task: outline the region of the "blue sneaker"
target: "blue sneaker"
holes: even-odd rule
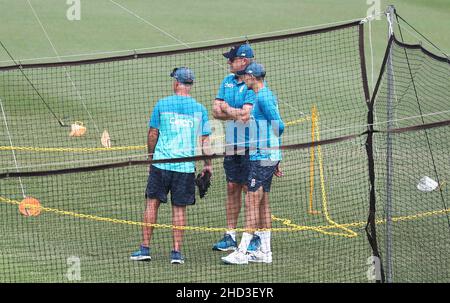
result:
[[[181,253],[181,252],[173,250],[171,252],[171,264],[184,264],[184,259]]]
[[[232,239],[231,235],[227,234],[225,234],[223,238],[213,246],[213,250],[220,251],[233,251],[237,249],[237,245],[236,241]]]
[[[247,248],[247,251],[252,252],[258,251],[260,249],[261,245],[261,239],[258,235],[254,235]]]
[[[139,250],[131,254],[130,259],[130,260],[137,261],[150,261],[151,259],[150,252],[150,248],[141,245]]]

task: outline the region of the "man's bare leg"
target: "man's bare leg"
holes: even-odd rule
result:
[[[172,224],[175,226],[185,226],[186,224],[186,206],[179,206],[173,205],[172,208]],[[174,228],[173,231],[173,249],[176,251],[180,252],[181,250],[182,243],[183,239],[184,231],[183,229],[178,229]]]
[[[269,202],[269,193],[264,191],[263,195],[262,202],[259,209],[260,215],[260,227],[263,229],[271,229],[272,227],[271,212]],[[259,236],[261,239],[261,251],[266,254],[271,253],[271,231],[267,230],[259,232]],[[270,263],[271,261],[271,255],[270,257]]]
[[[245,227],[248,231],[243,234],[242,239],[239,246],[239,251],[246,252],[249,244],[252,238],[253,238],[254,230],[260,228],[260,206],[262,202],[263,196],[263,188],[261,187],[255,192],[248,191],[246,195],[245,210]]]
[[[160,201],[156,199],[147,199],[147,203],[146,208],[144,214],[144,223],[147,224],[156,224],[157,221],[158,211],[160,205]],[[153,226],[144,226],[143,229],[143,239],[142,246],[149,247],[153,233]]]
[[[269,202],[269,195],[268,191],[263,193],[263,198],[259,209],[260,215],[260,228],[265,229],[270,229],[272,228],[272,224],[271,213]]]
[[[242,205],[242,196],[243,186],[240,184],[228,182],[227,185],[227,192],[226,211],[227,225],[228,229],[236,229],[238,220]]]

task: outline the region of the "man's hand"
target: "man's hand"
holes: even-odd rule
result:
[[[274,174],[276,177],[280,177],[284,176],[284,174],[280,168],[280,164],[277,164],[276,169],[274,173]]]
[[[226,102],[222,100],[216,99],[215,98],[213,105],[213,117],[216,119],[222,120],[226,120],[228,119],[227,115],[223,112],[221,108],[224,103],[226,104]]]
[[[228,114],[228,112],[230,108],[231,107],[227,104],[229,103],[223,102],[220,103],[220,108],[223,113]]]

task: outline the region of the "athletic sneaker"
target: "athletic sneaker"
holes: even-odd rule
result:
[[[225,234],[223,238],[213,246],[213,250],[222,251],[232,251],[236,250],[237,246],[237,242],[228,234]]]
[[[181,253],[181,252],[173,250],[171,252],[171,264],[184,264],[184,259]]]
[[[254,235],[249,244],[247,250],[249,252],[253,252],[259,250],[261,246],[261,239],[258,235]]]
[[[248,255],[238,250],[235,251],[227,256],[221,258],[224,263],[229,264],[234,264],[239,265],[248,264]]]
[[[263,263],[272,263],[272,254],[271,252],[265,253],[260,250],[256,250],[258,251],[255,251],[248,253],[248,262]]]
[[[130,259],[130,260],[137,261],[150,261],[151,259],[150,252],[150,248],[141,245],[139,250],[131,254]]]

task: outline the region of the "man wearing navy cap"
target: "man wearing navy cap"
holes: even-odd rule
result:
[[[170,75],[173,79],[173,90],[175,94],[159,100],[154,108],[149,122],[148,141],[148,155],[151,160],[183,158],[195,156],[198,139],[201,136],[202,154],[210,154],[209,138],[210,132],[206,108],[189,95],[195,79],[193,72],[187,67],[175,68]],[[172,214],[172,225],[177,226],[186,226],[186,206],[195,204],[195,162],[185,162],[173,163],[155,163],[150,167],[146,193],[147,205],[144,214],[144,223],[148,225],[143,228],[143,240],[139,250],[131,254],[130,260],[141,261],[151,260],[150,251],[150,243],[153,233],[153,227],[149,225],[156,223],[160,203],[167,203],[167,193],[171,192]],[[183,234],[183,229],[173,229],[173,249],[171,253],[171,264],[184,264],[184,259],[181,253]],[[207,171],[212,174],[211,160],[205,161],[202,175]]]
[[[253,62],[246,69],[244,79],[247,86],[256,93],[256,99],[252,108],[250,126],[250,167],[247,181],[246,210],[245,227],[248,231],[243,233],[241,241],[237,250],[229,255],[222,258],[223,262],[229,264],[249,264],[247,262],[272,263],[271,240],[271,214],[269,204],[269,196],[273,175],[280,176],[279,163],[282,157],[279,147],[281,143],[280,137],[285,129],[279,111],[276,97],[268,87],[264,80],[266,73],[264,67],[260,64]],[[262,243],[256,250],[249,251],[248,247],[255,235],[249,231],[261,228],[258,237]]]
[[[227,60],[231,73],[225,77],[221,84],[213,106],[213,114],[214,118],[226,121],[226,154],[223,164],[226,176],[227,185],[226,217],[228,230],[222,239],[213,246],[213,250],[226,251],[235,250],[237,246],[235,228],[237,227],[237,223],[242,204],[242,193],[245,189],[249,170],[248,131],[248,121],[250,117],[250,112],[255,99],[255,93],[247,88],[246,84],[242,79],[243,75],[236,74],[242,71],[253,61],[254,53],[249,43],[237,45],[232,47],[229,52],[222,54]],[[253,241],[249,249],[258,244],[257,242]]]

